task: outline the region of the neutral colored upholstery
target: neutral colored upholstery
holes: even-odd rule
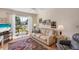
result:
[[[48,45],[50,45],[56,43],[56,38],[54,38],[54,36],[52,32],[53,32],[53,30],[45,29],[40,29],[41,31],[41,33],[33,33],[32,36],[33,37],[42,42]]]

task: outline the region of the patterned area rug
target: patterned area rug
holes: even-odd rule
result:
[[[22,39],[15,42],[9,43],[8,45],[8,49],[11,50],[46,50],[48,49],[38,43],[34,40],[31,38],[27,38],[29,39],[23,39],[22,41]]]

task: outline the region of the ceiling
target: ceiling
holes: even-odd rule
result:
[[[40,11],[50,10],[52,8],[8,8],[15,11],[19,11],[29,13],[38,14],[39,10]]]

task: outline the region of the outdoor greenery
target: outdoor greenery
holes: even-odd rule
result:
[[[22,23],[20,17],[18,16],[15,17],[16,23],[16,33],[24,32],[28,32],[27,27],[27,25]]]

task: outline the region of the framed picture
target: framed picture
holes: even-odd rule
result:
[[[39,23],[42,23],[42,18],[40,18],[39,21]]]
[[[56,21],[52,21],[51,24],[51,28],[56,28]]]
[[[42,22],[45,26],[46,24],[46,20],[43,20]]]
[[[51,24],[51,20],[49,18],[47,21],[46,19],[46,24],[49,25]]]

